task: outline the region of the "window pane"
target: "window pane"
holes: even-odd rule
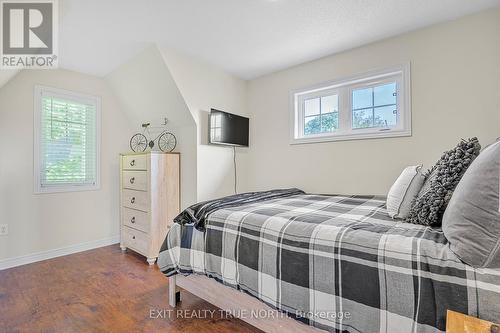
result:
[[[364,109],[366,110],[354,111],[353,112],[352,127],[353,129],[360,128],[366,128],[373,127],[373,109]]]
[[[314,98],[312,99],[308,99],[304,101],[304,116],[306,117],[314,115],[319,115],[320,113],[320,98]]]
[[[372,106],[372,88],[364,88],[366,89],[361,89],[353,90],[352,95],[352,97],[353,109],[357,109],[364,108]]]
[[[321,97],[321,113],[323,114],[335,112],[338,112],[338,95],[329,95],[331,96],[327,96]]]
[[[375,126],[378,127],[387,127],[396,126],[397,122],[397,111],[396,106],[386,106],[388,107],[383,107],[375,108]]]
[[[352,123],[352,128],[390,127],[397,125],[397,105],[395,93],[396,93],[396,82],[363,89],[353,90]],[[386,105],[383,107],[376,107],[378,105]],[[372,97],[374,104],[373,106],[371,101]],[[374,106],[375,108],[370,108]]]
[[[317,134],[321,132],[321,121],[320,116],[314,116],[310,117],[306,117],[305,119],[304,126],[304,135],[306,135]]]
[[[43,166],[40,171],[41,187],[63,184],[94,184],[96,179],[96,120],[96,107],[67,100],[45,96],[41,99],[42,109],[40,126],[41,132],[41,153]]]
[[[323,114],[321,117],[321,131],[322,133],[329,132],[333,132],[337,130],[338,128],[338,112],[331,112],[333,113]]]
[[[383,85],[372,88],[374,89],[374,106],[386,105],[391,104],[396,104],[396,83],[391,83]]]

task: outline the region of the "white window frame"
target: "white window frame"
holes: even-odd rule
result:
[[[34,190],[35,194],[67,192],[99,190],[101,180],[100,176],[101,126],[101,98],[99,97],[56,88],[39,85],[35,85],[34,90]],[[96,177],[95,184],[68,184],[42,187],[41,182],[40,173],[43,163],[41,153],[41,126],[42,104],[42,96],[46,94],[59,97],[59,98],[71,100],[84,104],[90,104],[95,105],[96,113]]]
[[[412,136],[411,117],[410,62],[399,65],[372,71],[338,80],[326,82],[300,89],[290,91],[290,144],[298,144],[335,141],[382,138]],[[397,99],[398,121],[395,127],[377,127],[352,129],[352,91],[356,89],[384,84],[390,82],[396,82],[397,90]],[[339,104],[339,129],[333,132],[322,133],[304,136],[304,100],[316,97],[333,95],[337,93]]]
[[[325,89],[320,91],[314,91],[306,94],[302,94],[298,96],[298,109],[299,107],[297,122],[298,120],[298,129],[300,136],[304,136],[304,128],[305,124],[304,119],[305,121],[304,112],[305,114],[304,105],[304,101],[307,99],[313,99],[315,98],[336,95],[338,96],[338,105],[339,109],[338,112],[340,117],[340,107],[341,109],[340,100],[341,100],[340,95],[340,90],[336,88],[329,89]],[[319,133],[317,134],[307,135],[307,138],[320,138],[325,136],[329,136],[333,133]],[[322,110],[319,110],[321,115]],[[337,133],[338,131],[334,132]]]

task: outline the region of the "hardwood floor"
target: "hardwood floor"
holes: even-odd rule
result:
[[[235,318],[227,318],[214,306],[184,291],[179,313],[168,306],[168,279],[162,275],[157,266],[149,267],[144,258],[130,251],[122,254],[117,244],[106,247],[41,262],[0,271],[0,332],[169,332],[260,332],[257,329]],[[185,318],[196,315],[203,317],[206,313],[205,318]],[[215,314],[211,319],[207,310],[209,310]],[[195,312],[190,310],[203,310]]]

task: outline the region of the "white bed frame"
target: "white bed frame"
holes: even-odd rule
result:
[[[241,314],[262,313],[266,314],[275,313],[279,313],[264,303],[253,297],[237,290],[223,285],[210,278],[200,275],[194,275],[184,276],[179,274],[169,278],[169,305],[176,308],[177,296],[180,291],[177,286],[231,314]],[[272,333],[288,332],[307,333],[318,333],[323,331],[305,324],[294,319],[281,315],[275,316],[263,315],[265,316],[241,315],[240,319],[261,330]]]

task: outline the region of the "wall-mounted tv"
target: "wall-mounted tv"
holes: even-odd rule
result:
[[[214,109],[211,109],[209,117],[209,142],[213,144],[248,147],[249,143],[249,118],[244,117],[229,113]]]

